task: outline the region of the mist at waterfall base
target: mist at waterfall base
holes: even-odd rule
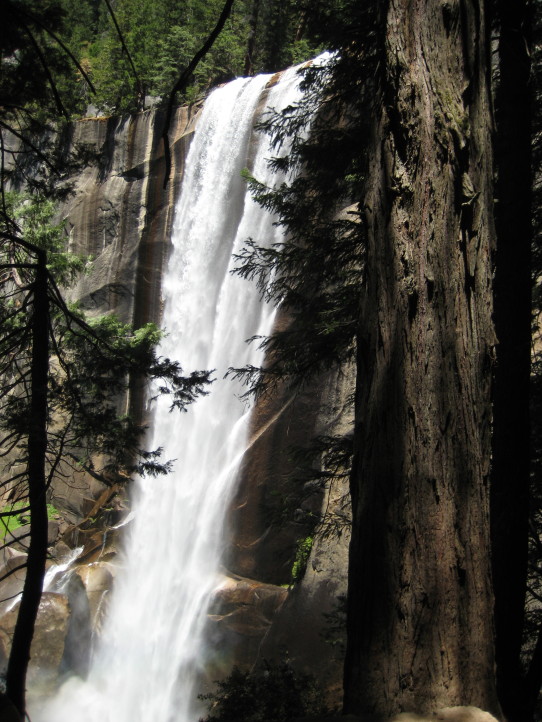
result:
[[[189,150],[181,194],[176,205],[171,254],[163,281],[165,339],[161,342],[160,355],[180,360],[185,370],[215,369],[215,379],[207,396],[200,399],[184,414],[170,413],[167,398],[156,400],[150,448],[163,447],[163,459],[175,459],[174,472],[164,477],[136,480],[132,504],[134,518],[127,531],[107,617],[93,651],[88,679],[68,678],[55,698],[30,711],[34,722],[148,722],[189,722],[202,713],[197,700],[197,678],[218,652],[205,642],[206,613],[211,596],[218,584],[226,509],[235,489],[235,476],[247,445],[249,409],[240,399],[240,383],[223,378],[228,366],[261,365],[262,353],[255,344],[246,344],[247,337],[270,332],[275,310],[261,302],[255,285],[232,274],[232,253],[238,253],[249,236],[268,245],[278,241],[282,232],[273,225],[273,218],[252,200],[240,173],[244,167],[269,186],[281,180],[268,171],[267,159],[273,155],[267,136],[252,129],[261,115],[262,101],[278,111],[300,98],[299,75],[291,68],[273,85],[269,75],[236,80],[214,91],[207,99]]]

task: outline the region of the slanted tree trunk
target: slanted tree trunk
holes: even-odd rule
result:
[[[529,404],[531,353],[531,243],[532,239],[531,104],[531,66],[528,37],[531,28],[530,3],[525,0],[500,0],[497,4],[499,27],[499,74],[496,98],[496,141],[497,195],[496,218],[497,242],[495,288],[495,320],[498,343],[494,382],[494,422],[491,508],[493,569],[495,601],[497,678],[499,697],[508,722],[532,719],[537,692],[527,693],[520,658],[524,622],[529,524],[530,438]]]
[[[25,715],[25,684],[32,640],[41,597],[46,564],[47,546],[46,471],[47,427],[47,389],[49,362],[48,344],[49,322],[48,297],[48,282],[45,252],[39,250],[33,293],[31,384],[30,421],[28,439],[28,482],[30,517],[30,538],[26,568],[26,575],[6,675],[6,694],[17,709],[23,720]]]
[[[471,704],[499,713],[494,680],[493,607],[489,549],[489,483],[491,436],[490,384],[495,340],[492,322],[492,255],[493,248],[491,119],[488,80],[488,53],[483,2],[472,0],[389,0],[385,28],[385,60],[381,69],[381,101],[375,118],[365,204],[369,231],[366,279],[361,305],[354,463],[351,480],[353,504],[353,534],[350,551],[347,654],[345,668],[345,711],[387,716],[403,711],[428,713],[444,705]]]

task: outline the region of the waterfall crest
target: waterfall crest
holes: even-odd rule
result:
[[[268,170],[266,160],[272,154],[265,136],[252,131],[264,98],[269,107],[280,109],[299,99],[298,77],[294,69],[285,72],[278,83],[270,85],[271,75],[237,80],[213,92],[206,102],[189,151],[181,195],[177,203],[171,254],[163,283],[165,337],[161,343],[160,354],[181,360],[184,369],[216,369],[209,395],[197,401],[185,414],[169,413],[167,398],[156,400],[151,447],[163,446],[165,459],[175,459],[174,472],[163,478],[136,481],[133,498],[134,519],[128,532],[102,637],[94,652],[88,680],[69,680],[45,711],[33,710],[33,718],[45,722],[141,722],[153,719],[163,722],[187,722],[196,718],[194,682],[206,659],[204,631],[208,602],[217,583],[226,510],[235,486],[235,476],[247,442],[248,410],[239,399],[239,383],[222,377],[229,366],[260,365],[263,357],[255,344],[244,343],[249,336],[269,333],[275,311],[261,302],[255,285],[231,274],[233,253],[239,252],[248,236],[269,244],[279,240],[281,231],[272,224],[273,219],[250,198],[240,172],[246,165],[258,179],[270,185],[277,181]]]

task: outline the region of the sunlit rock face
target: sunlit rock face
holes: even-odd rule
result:
[[[89,312],[99,314],[113,311],[124,321],[138,326],[148,321],[160,322],[160,283],[170,237],[174,205],[183,176],[184,161],[199,109],[191,106],[178,109],[174,115],[170,130],[171,166],[167,188],[163,188],[167,176],[161,137],[165,115],[159,111],[151,111],[128,117],[87,119],[73,124],[69,144],[72,149],[86,148],[90,164],[67,182],[72,184],[72,194],[61,207],[59,215],[66,223],[72,252],[92,257],[91,273],[82,277],[70,293]]]
[[[106,610],[107,606],[108,596],[113,587],[115,569],[115,565],[105,561],[97,561],[79,567],[75,570],[84,587],[88,601],[89,607],[89,618],[92,629],[99,633]]]
[[[259,657],[259,652],[263,641],[270,632],[275,619],[288,596],[288,589],[277,586],[231,575],[225,577],[216,592],[209,608],[209,620],[207,633],[209,642],[217,651],[211,661],[207,675],[211,680],[222,677],[230,671],[233,664],[242,668],[250,668]],[[219,643],[213,645],[213,639]]]

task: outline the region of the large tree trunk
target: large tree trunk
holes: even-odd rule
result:
[[[385,62],[382,71],[382,101],[376,114],[366,198],[369,240],[366,283],[361,304],[358,388],[356,406],[355,457],[351,480],[354,518],[349,570],[348,641],[345,674],[345,710],[387,716],[402,711],[428,713],[444,705],[471,704],[499,713],[494,680],[493,609],[489,551],[490,382],[495,339],[492,324],[491,254],[493,249],[491,118],[488,82],[488,60],[483,3],[472,0],[390,0],[387,12]]]
[[[46,565],[47,551],[46,466],[47,436],[47,391],[49,363],[48,341],[49,333],[48,282],[45,251],[38,251],[38,255],[33,293],[31,382],[30,419],[27,448],[28,452],[28,492],[30,512],[30,540],[26,565],[26,574],[6,675],[6,693],[23,720],[25,716],[25,685],[32,640],[41,597]]]

